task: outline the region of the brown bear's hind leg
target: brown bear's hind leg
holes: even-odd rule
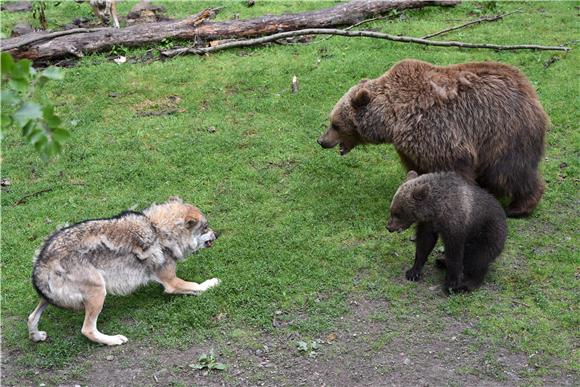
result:
[[[513,218],[526,217],[530,215],[539,202],[544,192],[544,186],[543,179],[536,173],[532,181],[528,182],[524,186],[528,185],[528,189],[514,191],[512,203],[506,208],[506,216]]]

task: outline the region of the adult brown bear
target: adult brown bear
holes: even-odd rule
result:
[[[539,202],[544,190],[543,180],[537,169],[544,150],[544,136],[550,123],[531,84],[523,74],[511,66],[490,62],[460,64],[442,67],[415,60],[403,60],[395,65],[382,76],[376,79],[362,81],[350,89],[339,101],[330,114],[331,125],[317,141],[323,148],[331,148],[339,144],[342,156],[359,144],[393,143],[405,167],[421,174],[442,171],[456,171],[469,180],[475,181],[498,197],[507,196],[512,200],[506,211],[509,217],[528,216]]]

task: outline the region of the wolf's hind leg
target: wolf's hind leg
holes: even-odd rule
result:
[[[38,305],[33,312],[29,315],[28,320],[28,325],[29,337],[32,341],[36,342],[45,341],[47,336],[46,332],[38,330],[38,324],[41,316],[44,311],[49,304],[47,300],[41,297]]]
[[[97,326],[97,319],[103,307],[106,294],[106,290],[104,284],[97,286],[89,290],[85,296],[84,307],[85,305],[85,317],[82,329],[82,334],[92,341],[110,346],[123,344],[129,340],[123,335],[108,336],[98,331]]]

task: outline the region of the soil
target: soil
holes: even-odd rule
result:
[[[389,303],[383,300],[372,300],[361,296],[350,299],[350,312],[335,323],[335,330],[315,339],[318,349],[311,349],[312,341],[301,337],[282,324],[272,332],[254,332],[248,336],[232,338],[231,332],[224,332],[224,338],[201,342],[185,350],[163,348],[131,340],[123,346],[107,348],[95,346],[91,353],[60,369],[36,370],[33,377],[21,377],[27,373],[13,360],[20,354],[4,353],[2,381],[3,386],[37,385],[41,384],[66,386],[85,385],[98,386],[153,385],[254,386],[446,386],[489,386],[528,385],[532,382],[544,385],[579,385],[578,375],[556,370],[548,376],[529,378],[535,363],[524,354],[512,352],[505,348],[479,342],[474,337],[474,322],[446,318],[434,327],[428,315],[398,316],[389,313]],[[196,362],[200,355],[212,352],[228,368],[224,371],[193,370],[189,365]],[[301,340],[306,342],[309,351],[300,351],[296,343]]]

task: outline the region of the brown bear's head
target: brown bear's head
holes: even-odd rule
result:
[[[371,92],[364,86],[369,80],[363,80],[357,85],[351,88],[337,103],[330,114],[330,125],[324,134],[318,138],[318,143],[324,148],[332,148],[339,145],[339,149],[340,155],[345,155],[357,145],[370,142],[363,133],[359,132],[361,109],[368,105],[371,100]]]
[[[426,220],[424,217],[425,201],[429,198],[430,188],[428,183],[419,178],[415,171],[410,171],[405,181],[398,189],[392,201],[390,209],[390,218],[387,225],[388,232],[402,232],[418,221]]]

